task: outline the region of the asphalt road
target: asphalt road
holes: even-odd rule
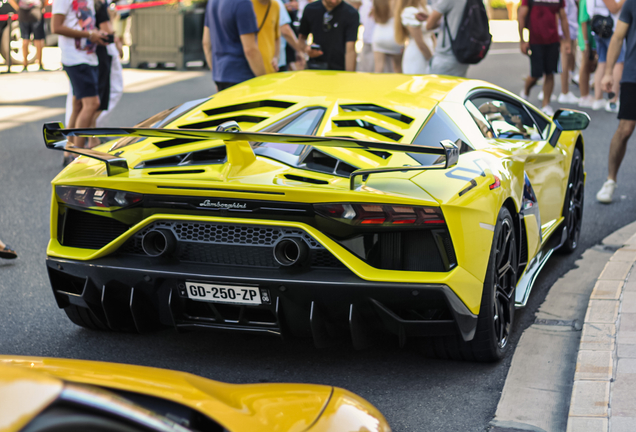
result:
[[[400,350],[394,341],[385,341],[368,350],[356,351],[347,345],[317,351],[309,340],[283,342],[273,338],[196,332],[180,334],[170,331],[140,335],[101,333],[84,330],[72,324],[54,302],[44,265],[49,225],[50,181],[61,168],[61,154],[43,149],[40,119],[0,131],[0,238],[14,246],[20,255],[19,261],[0,261],[0,354],[68,357],[146,365],[187,371],[217,380],[236,383],[261,382],[299,382],[329,384],[346,388],[365,397],[382,411],[395,431],[484,431],[493,417],[509,366],[511,355],[496,365],[426,360],[412,347]],[[636,219],[635,192],[628,186],[636,183],[636,152],[629,150],[621,170],[616,202],[608,206],[598,204],[594,198],[606,175],[606,161],[610,139],[617,125],[615,114],[592,112],[592,126],[585,132],[587,180],[583,230],[579,252],[596,244],[608,234]],[[175,83],[143,92],[125,95],[110,121],[114,125],[129,126],[163,109],[184,101],[201,97],[213,92],[208,76]],[[517,44],[497,44],[484,62],[469,71],[470,77],[490,80],[517,93],[529,68],[528,60],[514,52]],[[526,309],[518,313],[515,333],[511,342],[514,348],[522,332],[534,319],[534,313],[545,297],[552,283],[574,265],[577,255],[553,256],[539,278]],[[22,104],[54,108],[65,106],[62,96]],[[0,102],[0,110],[9,108]],[[0,92],[4,80],[0,75]]]

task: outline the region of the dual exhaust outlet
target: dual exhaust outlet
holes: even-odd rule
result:
[[[307,244],[303,239],[296,237],[283,237],[274,245],[273,252],[274,259],[281,267],[290,267],[306,263],[309,257],[309,248]],[[145,234],[142,239],[141,244],[142,248],[147,255],[151,257],[158,257],[167,256],[173,253],[176,249],[177,241],[172,231],[168,229],[153,229]]]

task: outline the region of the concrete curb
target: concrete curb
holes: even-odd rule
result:
[[[631,390],[636,382],[636,334],[628,323],[636,311],[636,278],[630,283],[628,282],[633,266],[636,261],[636,233],[625,240],[634,230],[635,224],[630,224],[602,241],[608,247],[617,249],[606,264],[595,285],[589,301],[582,332],[577,359],[567,424],[567,432],[617,432],[633,430],[636,414],[636,398]]]

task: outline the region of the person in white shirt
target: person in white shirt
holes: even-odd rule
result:
[[[403,44],[396,41],[394,29],[394,18],[393,14],[394,4],[394,0],[373,0],[373,12],[375,24],[372,42],[374,57],[374,72],[379,73],[383,71],[385,63],[387,59],[391,60],[393,72],[398,73],[402,73],[402,64]]]
[[[96,29],[94,4],[92,0],[54,0],[52,12],[52,32],[59,35],[58,43],[61,53],[61,62],[70,80],[73,90],[73,110],[67,128],[84,128],[89,126],[100,104],[98,93],[98,61],[95,51],[97,45],[106,45],[106,33]],[[86,139],[77,137],[69,140],[74,146],[83,148]],[[72,160],[70,155],[65,155],[65,164],[69,164]]]
[[[404,52],[402,63],[402,71],[406,74],[425,74],[429,73],[431,60],[435,47],[435,40],[434,31],[426,31],[426,22],[424,16],[430,15],[432,9],[427,5],[425,0],[398,0],[396,4],[395,16],[401,18],[395,22],[395,39],[399,42],[405,43],[408,39],[408,44]]]

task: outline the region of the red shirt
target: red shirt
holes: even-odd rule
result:
[[[530,0],[522,0],[522,6],[528,6],[532,3],[530,14],[526,18],[526,26],[529,30],[530,36],[529,40],[530,44],[546,44],[559,43],[560,39],[557,26],[557,16],[560,10],[565,7],[564,0],[533,0],[531,3]]]

